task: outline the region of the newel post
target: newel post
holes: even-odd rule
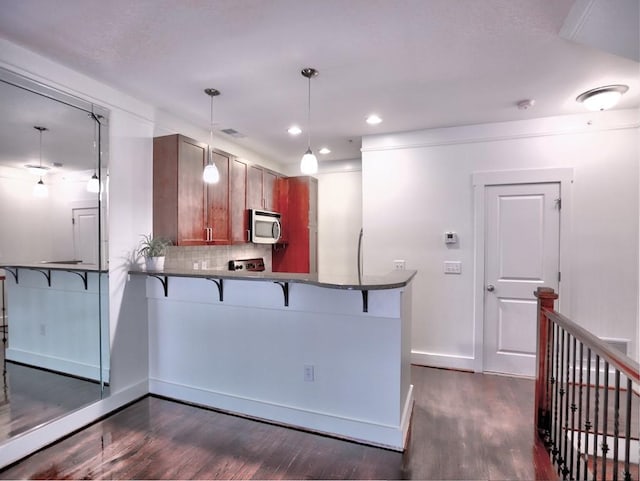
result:
[[[558,296],[552,288],[544,287],[538,287],[534,294],[537,299],[537,365],[535,389],[535,425],[539,434],[548,433],[550,426],[550,407],[548,404],[548,390],[551,389],[550,380],[546,378],[548,373],[547,368],[552,348],[549,337],[549,321],[546,315],[544,314],[543,309],[554,310],[554,303]]]

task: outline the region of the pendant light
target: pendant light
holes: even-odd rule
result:
[[[33,189],[33,196],[39,198],[44,198],[48,197],[48,187],[44,183],[41,176],[40,176],[39,180]],[[42,171],[42,133],[48,130],[47,128],[40,126],[34,126],[34,130],[35,129],[39,131],[39,167]]]
[[[87,183],[86,190],[91,193],[100,193],[100,183],[99,179],[97,175],[96,169],[94,169],[94,173]],[[88,115],[94,122],[94,138],[93,142],[94,156],[97,152],[97,138],[96,131],[100,116],[96,116],[93,112]]]
[[[311,78],[316,76],[320,73],[313,68],[304,68],[301,72],[302,75],[308,79],[308,121],[307,125],[308,141],[308,147],[301,160],[300,168],[302,173],[306,175],[316,174],[318,170],[318,162],[310,147],[311,127],[310,128],[311,120]]]
[[[213,152],[212,148],[213,142],[213,98],[221,93],[217,90],[212,88],[208,88],[203,91],[208,95],[209,95],[211,100],[210,115],[210,133],[208,153],[208,161],[203,171],[203,182],[210,184],[214,184],[218,182],[220,177],[219,172],[213,160]]]

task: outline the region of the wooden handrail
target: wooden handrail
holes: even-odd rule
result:
[[[597,355],[612,366],[616,368],[622,373],[636,383],[640,383],[640,364],[632,359],[628,356],[614,349],[609,345],[585,329],[561,314],[549,308],[543,307],[541,309],[546,317],[564,329],[587,347],[591,349],[591,352]]]

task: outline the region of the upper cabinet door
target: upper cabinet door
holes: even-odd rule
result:
[[[202,179],[202,174],[206,159],[207,149],[205,145],[181,136],[178,147],[178,224],[177,241],[178,245],[191,245],[204,244],[206,237],[204,228],[206,217],[205,202],[206,198],[205,185]]]
[[[262,184],[263,180],[263,169],[258,166],[249,166],[247,174],[247,209],[257,209],[262,210],[264,209],[263,194],[263,188]]]
[[[263,192],[264,206],[265,210],[271,211],[280,212],[277,202],[277,186],[276,184],[277,176],[275,173],[265,170],[263,172]]]
[[[207,227],[212,231],[208,243],[221,244],[229,244],[231,240],[230,233],[230,204],[229,181],[230,155],[220,152],[212,151],[212,159],[218,170],[220,177],[219,182],[214,184],[206,184],[207,196]]]
[[[230,215],[231,243],[244,243],[248,242],[248,226],[247,203],[247,182],[248,168],[247,164],[233,157],[230,162],[230,172],[229,176],[230,194]]]

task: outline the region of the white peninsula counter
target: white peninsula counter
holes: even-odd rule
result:
[[[0,263],[0,267],[5,273],[7,316],[9,324],[6,360],[99,382],[109,383],[109,342],[106,315],[108,311],[108,270],[100,270],[94,265],[58,262],[40,263],[20,262],[16,263]],[[104,368],[100,372],[101,359]]]
[[[410,377],[411,283],[416,271],[395,271],[385,276],[341,277],[275,273],[201,270],[166,270],[162,271],[130,271],[131,275],[146,275],[149,318],[149,388],[151,393],[262,419],[399,450],[404,449],[412,412],[413,398]]]

